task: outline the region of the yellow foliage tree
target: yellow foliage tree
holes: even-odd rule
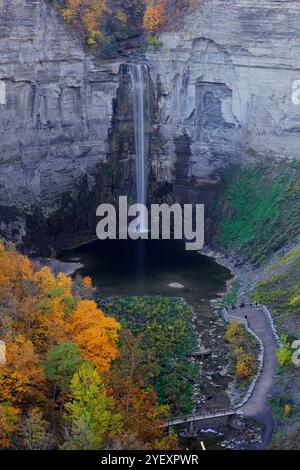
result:
[[[290,301],[290,306],[294,308],[296,308],[300,307],[300,295],[295,295],[297,296],[292,297]]]
[[[290,404],[285,404],[284,407],[284,414],[287,418],[288,417],[290,416],[292,412],[292,408]]]
[[[238,379],[245,379],[249,378],[253,374],[255,362],[254,361],[254,357],[248,354],[244,353],[237,357],[236,365],[235,366],[236,374]]]
[[[31,288],[32,276],[32,266],[30,260],[27,258],[18,254],[12,244],[9,244],[6,250],[2,242],[0,240],[0,298],[8,300],[9,299],[14,298],[15,302],[21,302],[30,288]]]
[[[72,295],[72,281],[70,277],[60,272],[56,278],[48,267],[44,267],[39,271],[34,274],[34,281],[38,291],[36,303],[30,315],[33,321],[33,325],[28,333],[38,351],[44,353],[56,343],[65,341],[69,338],[67,333],[68,329],[67,325],[69,316],[76,303]]]
[[[144,29],[151,33],[157,33],[166,20],[164,15],[165,9],[163,3],[158,1],[154,1],[150,0],[145,11],[143,23]]]

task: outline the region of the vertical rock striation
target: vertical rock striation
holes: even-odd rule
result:
[[[67,238],[74,232],[95,232],[92,220],[97,195],[101,190],[102,163],[105,161],[108,147],[107,138],[113,112],[113,102],[119,83],[119,64],[115,62],[100,62],[88,55],[78,39],[47,2],[28,0],[0,0],[0,81],[1,85],[0,118],[0,230],[3,235],[17,242],[29,243],[34,240],[38,244],[43,241],[44,245],[65,233]]]
[[[300,106],[295,106],[291,99],[293,81],[300,78],[300,5],[298,1],[274,0],[198,0],[198,9],[183,20],[179,31],[164,32],[160,37],[163,46],[148,51],[147,57],[151,65],[151,75],[156,87],[158,110],[154,132],[158,142],[153,148],[152,164],[155,181],[165,186],[168,182],[171,191],[186,202],[192,198],[210,200],[214,185],[225,171],[233,165],[250,164],[266,157],[300,159]]]
[[[95,208],[103,200],[116,200],[117,194],[128,194],[132,201],[135,197],[134,133],[131,90],[126,65],[119,65],[128,59],[105,61],[91,55],[85,50],[75,32],[63,22],[53,8],[51,0],[0,0],[0,234],[28,247],[43,245],[45,251],[88,239],[95,235]],[[178,28],[161,34],[162,46],[148,49],[146,57],[150,67],[150,98],[151,118],[149,172],[149,200],[161,201],[201,202],[208,205],[213,200],[218,183],[224,172],[236,165],[248,165],[269,157],[299,159],[300,129],[300,107],[292,103],[292,87],[300,77],[300,3],[293,0],[198,0],[198,8],[184,19]]]

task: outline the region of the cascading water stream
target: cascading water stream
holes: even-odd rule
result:
[[[147,206],[147,161],[149,148],[148,139],[149,131],[148,127],[149,121],[149,102],[148,67],[144,64],[128,64],[129,72],[132,84],[134,125],[136,162],[136,193],[137,203]],[[142,217],[141,223],[139,228],[139,232],[146,232],[148,228],[146,217]]]

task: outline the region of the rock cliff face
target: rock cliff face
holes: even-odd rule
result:
[[[178,32],[167,32],[161,35],[162,47],[148,52],[147,57],[151,65],[151,75],[157,91],[158,112],[154,129],[159,144],[152,147],[152,166],[157,181],[173,183],[172,189],[185,200],[199,196],[199,192],[190,189],[204,189],[203,200],[209,199],[213,185],[228,167],[238,164],[248,164],[267,157],[300,159],[300,107],[292,103],[292,88],[294,80],[300,79],[300,5],[298,1],[270,0],[199,0],[199,9],[186,18]]]
[[[119,63],[104,63],[92,59],[83,48],[80,42],[54,11],[50,3],[31,0],[0,0],[0,183],[0,230],[3,235],[18,242],[40,242],[44,237],[44,245],[65,233],[69,235],[74,232],[90,232],[94,211],[101,185],[102,172],[102,162],[106,159],[108,134],[113,112],[113,99],[118,88]]]
[[[134,145],[130,90],[126,76],[126,67],[119,65],[128,59],[104,61],[89,55],[74,32],[63,23],[49,2],[41,0],[0,0],[0,234],[17,242],[30,246],[43,244],[44,248],[67,246],[74,232],[80,241],[88,238],[95,233],[95,208],[100,202],[114,197],[115,192],[134,194]],[[281,158],[300,158],[300,108],[291,101],[293,82],[300,78],[300,6],[298,0],[199,0],[200,8],[185,18],[178,31],[161,34],[162,47],[147,50],[146,59],[150,67],[152,124],[150,138],[149,179],[150,183],[149,196],[154,200],[180,200],[184,202],[210,202],[213,198],[216,185],[223,173],[235,165],[250,164],[266,157]]]

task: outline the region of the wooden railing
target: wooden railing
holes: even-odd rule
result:
[[[226,409],[214,412],[209,412],[197,413],[189,415],[187,415],[175,418],[165,422],[161,427],[167,427],[175,425],[187,423],[200,420],[216,418],[236,414],[236,410],[233,408],[230,408]]]

